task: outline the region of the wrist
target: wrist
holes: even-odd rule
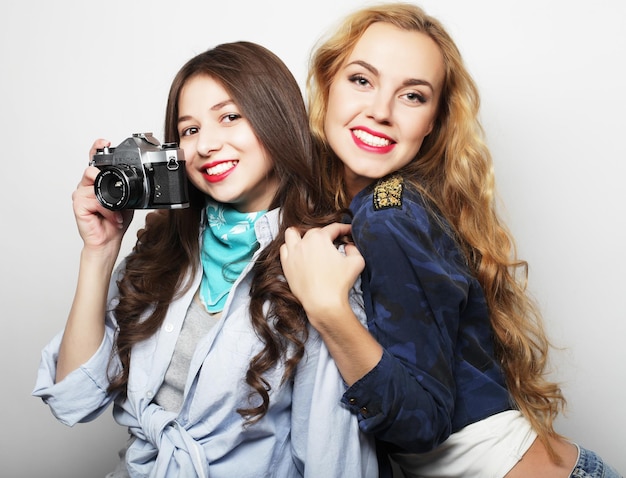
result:
[[[81,269],[94,269],[100,273],[105,272],[111,273],[115,265],[119,252],[120,247],[118,246],[112,246],[90,247],[86,246],[82,249],[80,257],[80,265]]]
[[[336,303],[329,302],[322,304],[317,303],[314,307],[305,308],[305,312],[312,325],[317,329],[320,334],[337,332],[342,325],[344,326],[348,323],[354,321],[358,323],[358,320],[353,312],[347,299]]]

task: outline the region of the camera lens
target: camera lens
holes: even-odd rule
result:
[[[131,209],[140,207],[140,201],[143,196],[143,181],[134,168],[130,167],[118,168],[120,167],[108,167],[100,172],[96,178],[94,186],[96,196],[102,205],[107,208],[112,210]]]

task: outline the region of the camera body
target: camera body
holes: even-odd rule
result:
[[[162,145],[151,133],[136,133],[115,147],[101,148],[93,155],[91,164],[102,170],[97,176],[94,185],[95,194],[101,204],[109,210],[134,209],[164,209],[185,208],[189,206],[188,182],[183,151],[176,143],[166,143]]]

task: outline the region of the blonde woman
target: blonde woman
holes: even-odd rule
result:
[[[339,208],[349,206],[353,213],[352,226],[338,224],[301,233],[288,228],[280,255],[288,282],[331,352],[348,387],[342,401],[358,416],[361,429],[377,437],[380,477],[396,476],[425,477],[518,477],[619,476],[594,453],[564,440],[552,426],[565,401],[558,386],[544,378],[549,345],[538,312],[524,290],[526,263],[515,256],[515,242],[495,212],[493,168],[478,119],[479,95],[455,45],[440,23],[412,4],[397,3],[365,8],[350,15],[314,53],[309,78],[309,115],[322,157],[325,189]],[[360,273],[369,331],[363,329],[348,304],[348,290]],[[356,247],[348,246],[346,256],[337,253],[332,241],[351,232]]]

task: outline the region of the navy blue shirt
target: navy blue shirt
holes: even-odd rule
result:
[[[369,330],[384,349],[382,358],[375,368],[346,391],[343,400],[358,415],[361,429],[376,436],[380,455],[392,451],[425,452],[434,449],[452,433],[471,423],[512,407],[501,368],[494,354],[493,338],[488,309],[482,288],[468,267],[467,261],[448,224],[432,207],[428,207],[423,197],[397,175],[382,180],[356,195],[351,204],[353,240],[367,263],[361,277]],[[387,476],[389,464],[381,463],[381,476]]]

